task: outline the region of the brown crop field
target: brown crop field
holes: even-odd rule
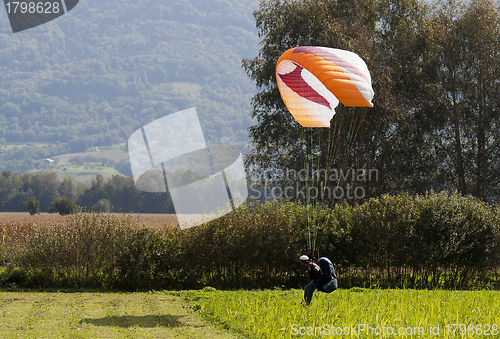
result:
[[[0,215],[0,224],[5,223],[9,224],[12,223],[25,224],[44,223],[44,224],[48,223],[55,224],[59,223],[63,223],[66,217],[60,215],[56,213],[52,214],[44,213],[37,214],[32,216],[27,212],[2,212]]]
[[[68,216],[62,216],[57,213],[50,214],[48,213],[42,213],[35,215],[31,215],[27,212],[0,212],[0,224],[16,224],[31,225],[36,223],[39,224],[56,224],[63,223]],[[152,227],[162,227],[174,225],[178,223],[177,218],[175,214],[139,214],[111,213],[111,215],[125,217],[130,217],[133,223],[139,225],[144,225]]]

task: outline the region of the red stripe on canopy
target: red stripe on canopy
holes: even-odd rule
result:
[[[292,72],[285,74],[277,74],[282,80],[289,88],[300,96],[316,103],[327,107],[332,109],[328,101],[308,84],[303,78],[301,74],[303,68],[297,64],[296,67]]]

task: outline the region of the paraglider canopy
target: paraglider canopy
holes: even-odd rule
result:
[[[343,50],[324,47],[304,46],[289,49],[280,56],[276,68],[276,77],[279,90],[282,98],[289,111],[298,123],[305,127],[330,127],[330,121],[335,113],[335,109],[340,102],[346,106],[373,107],[372,101],[374,93],[371,84],[371,77],[364,61],[355,53]]]

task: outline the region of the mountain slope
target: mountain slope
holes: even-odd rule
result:
[[[196,106],[207,140],[216,142],[223,137],[233,137],[244,142],[247,137],[246,130],[250,123],[250,100],[255,91],[253,85],[241,68],[241,59],[256,55],[258,40],[251,12],[258,7],[255,0],[223,1],[204,1],[190,0],[171,2],[154,0],[114,1],[82,0],[71,12],[49,23],[20,33],[12,34],[5,11],[0,11],[0,124],[0,145],[11,142],[57,142],[68,145],[67,152],[77,152],[91,146],[104,146],[126,141],[134,131],[149,122],[176,111]]]

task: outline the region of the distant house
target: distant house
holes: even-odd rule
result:
[[[7,151],[2,147],[0,147],[0,154],[4,153]]]
[[[44,160],[44,163],[49,165],[53,165],[55,162],[53,159],[47,158]]]
[[[86,152],[100,152],[100,151],[99,147],[90,147],[92,148],[87,148]]]

